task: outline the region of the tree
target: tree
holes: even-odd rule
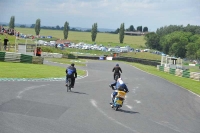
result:
[[[116,34],[118,34],[120,29],[118,27],[115,31]]]
[[[25,28],[27,26],[25,25],[20,25],[21,28]]]
[[[13,16],[11,16],[9,26],[9,28],[14,29],[15,26],[14,22],[15,24],[15,17]]]
[[[39,35],[40,31],[40,19],[38,19],[36,20],[35,29],[36,35]]]
[[[91,33],[91,37],[93,42],[95,42],[97,34],[97,23],[94,23],[92,26]]]
[[[64,39],[67,39],[68,37],[69,25],[70,24],[66,21],[64,25],[63,31],[64,35]]]
[[[148,27],[144,27],[143,30],[143,32],[148,32]]]
[[[151,32],[151,33],[146,34],[144,38],[146,41],[145,45],[149,48],[159,50],[161,50],[162,47],[160,46],[159,41],[160,40],[158,36],[155,32]]]
[[[58,24],[56,27],[57,30],[60,30],[60,28]]]
[[[193,35],[192,34],[191,32],[175,31],[177,32],[174,32],[163,37],[162,38],[160,41],[160,42],[162,45],[164,53],[176,56],[177,57],[179,57],[184,58],[186,55],[186,50],[187,52],[186,46],[187,46],[189,42],[189,38]]]
[[[200,35],[199,38],[194,40],[194,41],[189,43],[186,47],[187,51],[186,56],[190,59],[200,59]],[[190,38],[195,38],[198,36],[195,35]]]
[[[32,28],[36,27],[35,26],[35,24],[33,24],[29,27]]]
[[[124,23],[122,23],[119,30],[119,37],[120,43],[123,43],[124,37],[124,31],[125,31],[124,27]]]
[[[134,31],[135,30],[133,25],[132,25],[129,27],[130,31]]]
[[[142,26],[138,26],[137,28],[137,32],[138,31],[142,32]]]

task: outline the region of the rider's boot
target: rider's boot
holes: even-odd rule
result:
[[[111,98],[110,105],[113,105],[114,101],[112,97]]]

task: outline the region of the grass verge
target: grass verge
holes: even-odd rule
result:
[[[86,60],[82,59],[73,59],[59,58],[45,58],[46,60],[60,63],[69,64],[74,63],[76,67],[77,66],[86,66]]]
[[[65,75],[65,68],[53,66],[44,65],[40,64],[32,64],[14,63],[4,62],[0,62],[0,78],[57,78],[64,77]],[[78,75],[82,75],[80,76],[86,75],[86,72],[82,70],[77,70]]]

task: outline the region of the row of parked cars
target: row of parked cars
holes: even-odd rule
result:
[[[85,50],[96,50],[108,52],[132,52],[135,50],[129,46],[128,45],[124,47],[116,46],[115,47],[105,46],[102,44],[89,44],[82,42],[77,43],[67,42],[60,44],[56,44],[56,41],[52,41],[48,42],[41,40],[39,40],[37,41],[38,45],[51,46],[61,48],[63,49],[67,47],[68,48],[84,49]]]
[[[108,47],[101,44],[97,45],[99,44],[88,44],[81,42],[76,44],[74,43],[71,44],[67,47],[71,48],[75,48],[87,50],[98,50],[103,51],[118,52],[132,52],[135,50],[129,46],[121,47],[117,46],[113,47]]]

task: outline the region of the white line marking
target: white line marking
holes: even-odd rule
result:
[[[79,79],[83,79],[83,78],[88,77],[89,74],[87,70],[85,70],[86,71],[86,76],[80,77]],[[77,80],[78,80],[78,79]]]
[[[134,101],[137,103],[141,103],[141,101],[137,100]]]
[[[133,107],[129,105],[124,105],[128,107],[126,108],[132,109]]]
[[[121,123],[113,118],[109,116],[104,112],[97,106],[97,102],[95,100],[91,99],[91,102],[94,107],[101,113],[110,120],[117,124],[121,125],[122,126],[127,129],[128,129],[133,132],[137,133],[141,133],[137,131]]]
[[[151,120],[152,121],[158,124],[169,128],[173,130],[181,133],[181,132],[178,127],[175,126],[170,124],[169,122],[165,122],[165,121],[158,122]]]
[[[28,87],[24,89],[18,93],[17,98],[21,98],[22,96],[21,95],[26,91],[27,91],[38,88],[49,85],[48,83],[47,85],[33,86]]]

